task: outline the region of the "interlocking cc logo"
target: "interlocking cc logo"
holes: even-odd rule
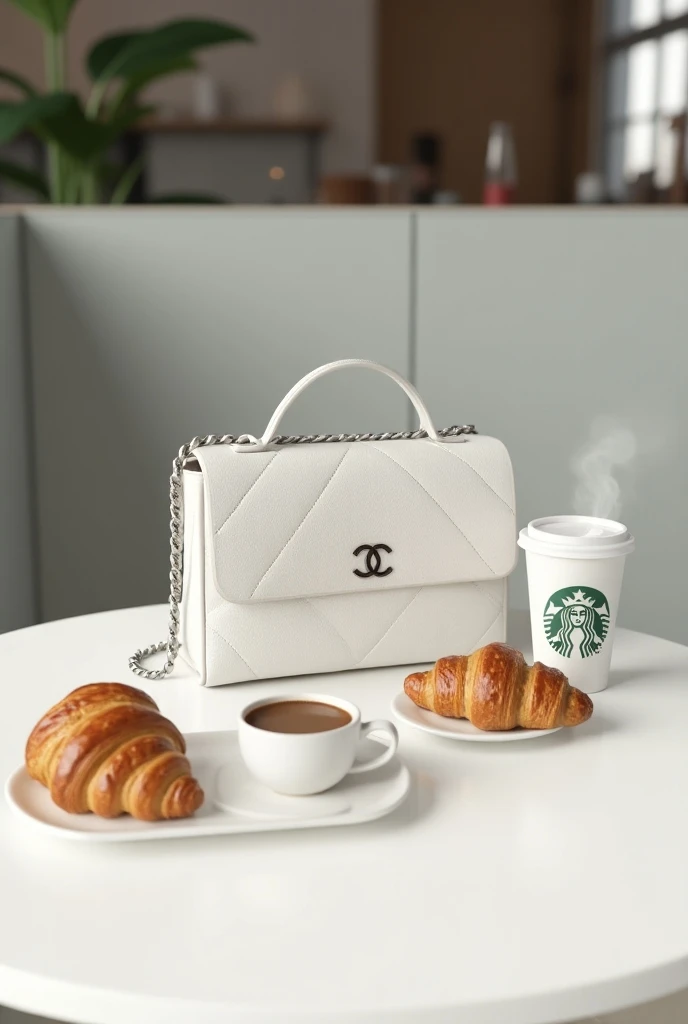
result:
[[[367,544],[360,545],[354,550],[353,554],[356,558],[366,551],[365,563],[367,571],[363,571],[359,569],[353,569],[354,574],[362,578],[368,578],[373,576],[382,577],[386,576],[393,571],[393,567],[389,566],[383,570],[381,567],[382,563],[380,552],[392,553],[392,549],[386,544],[381,543],[373,545]]]

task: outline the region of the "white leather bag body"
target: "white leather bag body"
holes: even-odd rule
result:
[[[207,686],[293,675],[433,661],[444,655],[467,652],[506,636],[506,584],[517,558],[513,472],[508,454],[502,442],[455,427],[438,434],[416,390],[393,371],[363,360],[343,360],[315,370],[296,385],[279,406],[261,440],[244,436],[238,444],[196,438],[183,470],[183,576],[178,639],[173,637],[174,613],[168,641],[137,653],[129,663],[138,674],[157,679],[170,670],[177,650]],[[420,415],[420,429],[406,439],[387,439],[390,435],[331,443],[293,443],[273,435],[285,410],[303,389],[322,374],[350,365],[377,370],[393,378],[406,391]],[[169,652],[166,668],[153,674],[140,667],[141,658],[164,648]]]

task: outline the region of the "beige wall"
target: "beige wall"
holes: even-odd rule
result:
[[[372,160],[374,140],[375,0],[144,0],[81,0],[75,7],[70,33],[70,82],[82,93],[89,83],[83,68],[84,53],[98,36],[136,26],[152,25],[171,18],[211,16],[230,20],[254,32],[259,40],[258,46],[231,45],[207,51],[201,58],[205,68],[220,83],[227,99],[228,111],[238,116],[258,117],[271,115],[274,90],[284,75],[297,72],[310,84],[319,112],[333,124],[322,151],[325,170],[364,170]],[[0,3],[0,65],[25,73],[37,83],[42,83],[42,43],[39,29],[8,3]],[[192,77],[180,74],[152,88],[151,99],[189,109],[192,97]]]

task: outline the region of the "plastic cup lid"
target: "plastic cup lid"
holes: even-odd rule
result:
[[[588,559],[614,557],[628,554],[634,550],[635,540],[623,524],[603,518],[573,515],[561,515],[541,518],[531,521],[528,526],[520,531],[518,543],[524,550],[555,557]]]

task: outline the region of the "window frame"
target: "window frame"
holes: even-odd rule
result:
[[[623,201],[622,197],[611,192],[610,171],[610,140],[613,132],[626,129],[629,125],[650,123],[652,127],[653,178],[657,170],[658,132],[661,118],[665,116],[660,111],[660,94],[662,75],[663,48],[658,45],[653,104],[652,112],[646,116],[636,117],[627,114],[614,116],[610,112],[610,69],[613,58],[620,53],[628,54],[633,46],[648,41],[659,41],[676,31],[688,29],[688,11],[678,16],[665,17],[663,11],[659,20],[646,27],[613,34],[613,3],[605,4],[606,12],[603,27],[602,52],[603,74],[603,101],[601,113],[600,149],[603,174],[606,187],[615,202]],[[687,83],[684,110],[688,113],[688,87]]]

